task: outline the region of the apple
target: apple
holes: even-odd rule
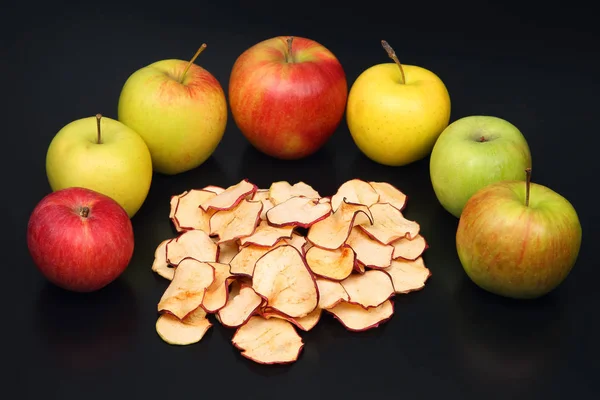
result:
[[[577,260],[582,240],[582,230],[576,210],[567,199],[545,186],[530,182],[530,168],[525,182],[517,180],[497,182],[480,189],[468,200],[460,217],[456,235],[456,248],[461,263],[468,277],[479,287],[491,293],[515,299],[531,299],[541,297],[558,287],[569,274]]]
[[[461,118],[449,125],[437,139],[430,157],[430,177],[433,189],[438,200],[445,210],[458,218],[469,198],[480,189],[492,183],[507,180],[526,180],[525,169],[531,167],[531,155],[527,141],[519,129],[509,122],[501,118],[484,115],[475,115]]]
[[[251,145],[261,152],[275,158],[288,160],[304,158],[314,153],[322,147],[333,134],[342,120],[346,104],[348,88],[345,73],[340,63],[333,53],[322,45],[308,38],[280,36],[265,40],[247,49],[236,59],[231,72],[229,84],[229,101],[234,122]]]
[[[141,135],[150,150],[154,171],[166,175],[174,175],[197,168],[213,154],[223,138],[227,122],[227,106],[225,94],[219,82],[210,72],[193,63],[207,45],[203,44],[190,61],[175,59],[168,59],[155,62],[132,73],[126,81],[121,91],[118,103],[118,119]]]
[[[116,120],[98,114],[94,117],[88,117],[76,120],[63,127],[52,140],[46,153],[46,171],[51,190],[56,191],[70,187],[84,187],[105,194],[119,203],[126,211],[131,219],[143,204],[149,192],[153,173],[150,153],[144,141],[135,131]]]
[[[114,199],[93,190],[77,187],[71,187],[47,194],[36,206],[30,216],[27,229],[27,243],[30,254],[39,271],[54,285],[73,292],[93,292],[105,287],[116,279],[125,271],[131,260],[134,249],[134,235],[131,221],[126,212]]]
[[[372,161],[388,166],[403,166],[417,161],[429,155],[437,138],[449,122],[451,103],[449,94],[443,81],[431,71],[418,66],[400,64],[395,52],[386,41],[382,41],[382,45],[394,62],[374,65],[362,72],[354,82],[349,92],[346,114],[347,125],[352,138],[359,150]]]

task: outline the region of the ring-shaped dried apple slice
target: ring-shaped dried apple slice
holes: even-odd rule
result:
[[[361,229],[354,226],[346,242],[354,251],[356,254],[356,259],[365,266],[371,268],[384,268],[390,266],[394,249],[393,245],[385,245],[371,238]]]
[[[213,324],[208,320],[206,312],[200,307],[199,307],[185,316],[182,320],[171,314],[165,313],[160,315],[157,320],[155,326],[157,333],[162,340],[169,344],[182,346],[197,343],[203,338],[208,330]]]
[[[253,234],[260,220],[260,215],[262,208],[262,203],[258,201],[254,201],[243,199],[238,205],[230,209],[216,212],[210,219],[210,235],[218,235],[219,238],[218,243],[226,242],[248,236]]]
[[[211,215],[215,212],[211,210],[207,212],[198,206],[204,202],[217,195],[214,192],[196,189],[192,189],[182,196],[180,196],[173,218],[177,221],[177,225],[183,230],[188,230],[193,229],[202,230],[209,234],[209,222]]]
[[[202,203],[200,206],[204,211],[208,211],[209,209],[222,210],[228,210],[235,207],[249,195],[253,194],[257,190],[257,186],[251,183],[246,178],[236,184],[229,187],[215,196]]]
[[[228,288],[233,279],[232,275],[230,273],[228,264],[218,263],[208,263],[214,268],[215,272],[214,279],[211,285],[206,290],[201,305],[204,310],[209,313],[215,313],[226,305],[228,298]]]
[[[262,220],[251,235],[240,238],[240,243],[243,247],[248,244],[270,247],[276,244],[280,240],[286,238],[291,239],[294,228],[293,226],[273,226],[266,221]]]
[[[151,269],[160,276],[168,280],[172,280],[174,275],[175,269],[168,264],[166,251],[167,245],[170,241],[175,239],[168,239],[163,241],[156,247],[154,255],[154,260]]]
[[[308,228],[315,223],[322,220],[331,214],[331,205],[328,203],[319,203],[317,199],[297,196],[288,199],[276,205],[266,213],[267,220],[271,225],[278,226],[295,226],[304,228]]]
[[[269,197],[274,205],[280,204],[290,199],[290,198],[299,196],[317,200],[322,197],[314,188],[302,181],[297,182],[293,185],[286,181],[278,181],[272,183],[269,189]]]
[[[322,220],[317,222],[310,227],[308,231],[307,238],[314,246],[332,250],[339,248],[344,244],[348,237],[353,226],[356,226],[356,220],[358,215],[364,216],[368,223],[373,223],[373,217],[368,207],[362,204],[351,203],[343,201],[338,209]]]
[[[189,313],[202,305],[206,290],[215,280],[215,268],[208,263],[199,261],[192,258],[184,258],[179,264],[176,269],[173,279],[163,294],[158,304],[158,312],[169,312],[182,320]]]
[[[331,204],[333,211],[338,209],[345,199],[346,202],[364,205],[368,207],[378,202],[380,197],[374,188],[366,181],[359,179],[352,179],[345,182],[340,186],[335,194],[331,198]]]
[[[412,239],[405,238],[401,238],[396,240],[391,243],[394,249],[393,254],[393,259],[415,260],[423,254],[426,249],[427,251],[428,245],[425,239],[422,235],[419,234]]]
[[[251,286],[245,285],[241,285],[239,292],[235,293],[233,290],[229,295],[227,302],[224,307],[217,311],[217,315],[220,323],[224,326],[230,328],[238,327],[244,324],[250,317],[254,315],[262,304],[266,301],[254,291]]]
[[[338,281],[334,281],[322,278],[316,278],[316,282],[319,294],[319,299],[318,308],[325,309],[333,308],[334,306],[343,301],[348,301],[349,297],[343,286]]]
[[[432,276],[431,272],[425,265],[422,257],[419,257],[415,260],[405,260],[399,259],[392,261],[391,266],[383,270],[391,277],[396,294],[404,294],[423,289],[427,280]]]
[[[266,319],[259,316],[252,316],[248,321],[237,329],[232,338],[233,345],[240,350],[243,356],[257,363],[264,364],[285,364],[297,361],[304,344],[301,338],[292,324],[286,320],[278,318],[274,318]]]
[[[346,302],[341,302],[334,307],[327,310],[348,330],[358,332],[376,328],[391,318],[394,312],[393,302],[390,299],[378,306],[367,309],[359,305]]]
[[[252,278],[252,286],[255,292],[267,300],[267,306],[288,316],[294,318],[304,317],[313,311],[317,307],[319,299],[316,283],[302,255],[295,247],[286,244],[271,249],[256,262]]]
[[[417,222],[406,219],[403,215],[402,212],[388,203],[379,203],[371,206],[370,209],[374,223],[369,225],[365,224],[359,226],[367,235],[383,244],[387,245],[401,238],[405,237],[410,239],[415,237],[419,234],[420,226]]]
[[[363,274],[354,274],[340,282],[344,288],[349,297],[347,302],[359,305],[365,308],[377,307],[387,300],[394,296],[395,292],[391,277],[385,272],[381,270],[368,270]]]
[[[216,262],[218,257],[218,246],[209,236],[206,232],[199,230],[188,230],[181,234],[176,238],[167,243],[166,248],[166,255],[168,263],[174,266],[178,265],[182,259],[190,257],[203,262]]]
[[[309,249],[305,255],[306,262],[311,271],[318,276],[328,279],[340,281],[349,277],[354,268],[355,260],[355,254],[351,247],[347,245],[343,245],[335,250],[325,249],[314,246]]]
[[[394,207],[401,211],[405,208],[407,199],[406,195],[394,186],[386,182],[369,181],[369,183],[375,190],[379,194],[379,198],[378,203],[388,203]]]

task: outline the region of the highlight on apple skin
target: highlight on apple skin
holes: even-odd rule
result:
[[[304,158],[318,151],[334,133],[343,118],[346,105],[348,88],[344,69],[334,54],[323,45],[307,38],[291,36],[278,36],[258,43],[247,49],[236,59],[231,72],[229,83],[229,103],[235,124],[251,145],[261,152],[275,158],[290,160]]]
[[[115,200],[98,192],[85,188],[71,187],[47,194],[36,206],[30,216],[27,228],[27,246],[34,263],[43,276],[54,285],[73,292],[93,292],[101,289],[117,279],[127,268],[133,255],[134,247],[134,234],[131,221],[126,212]]]

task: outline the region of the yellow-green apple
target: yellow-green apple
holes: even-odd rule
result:
[[[527,141],[519,129],[506,120],[496,117],[484,115],[475,115],[461,118],[448,126],[437,139],[430,157],[430,177],[433,189],[440,204],[450,213],[458,218],[469,198],[478,190],[489,184],[506,180],[526,180],[525,169],[531,167],[531,155]]]
[[[126,212],[115,200],[98,192],[85,188],[71,187],[47,194],[36,206],[30,216],[27,229],[27,243],[30,254],[39,271],[53,284],[67,290],[77,292],[92,292],[107,286],[121,275],[129,265],[134,249],[134,235],[131,221]]]
[[[139,69],[129,76],[121,91],[118,104],[118,119],[141,135],[150,150],[154,171],[167,175],[174,175],[194,169],[204,163],[214,152],[223,138],[227,122],[227,106],[225,94],[218,80],[209,71],[193,63],[207,45],[203,44],[190,61],[175,59],[161,60]]]
[[[119,203],[126,211],[131,219],[143,204],[148,194],[152,179],[152,165],[150,153],[144,141],[136,132],[119,121],[98,114],[94,117],[88,117],[76,120],[63,127],[55,136],[51,142],[46,154],[46,171],[51,189],[55,191],[70,187],[83,187],[105,194]]]
[[[506,297],[520,299],[530,299],[540,297],[552,291],[562,283],[571,271],[577,260],[582,240],[582,230],[578,216],[572,204],[562,196],[549,188],[542,185],[530,182],[530,169],[526,180],[498,181],[481,189],[468,200],[460,217],[456,235],[456,247],[460,261],[467,275],[476,285],[489,292]]]
[[[361,152],[373,161],[388,166],[403,166],[419,160],[429,155],[437,138],[449,122],[451,103],[448,91],[442,80],[434,73],[422,67],[400,63],[394,51],[385,40],[382,45],[394,62],[374,65],[362,72],[352,85],[349,93],[346,114],[347,125],[354,142]]]
[[[238,128],[250,143],[262,153],[281,159],[301,159],[314,153],[322,147],[334,133],[342,120],[346,104],[348,88],[345,73],[340,62],[333,53],[321,44],[307,38],[279,36],[265,40],[245,50],[236,60],[231,71],[229,83],[229,101],[233,118]]]

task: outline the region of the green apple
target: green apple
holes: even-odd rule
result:
[[[436,197],[445,210],[458,218],[469,198],[480,189],[492,183],[507,180],[526,180],[525,169],[531,167],[531,155],[527,141],[519,129],[509,122],[501,118],[484,115],[475,115],[462,118],[450,124],[441,134],[434,145],[430,158],[430,178]]]
[[[51,190],[56,191],[71,187],[80,187],[90,189],[110,197],[122,206],[130,218],[134,216],[145,201],[151,185],[153,171],[150,153],[144,141],[135,131],[118,121],[98,114],[94,117],[89,117],[76,120],[66,125],[55,135],[48,148],[46,158],[46,171]]]
[[[134,72],[126,81],[120,94],[118,105],[118,119],[141,135],[150,150],[154,171],[164,174],[172,175],[188,171],[202,165],[216,149],[224,134],[227,121],[227,105],[224,91],[215,77],[205,69],[193,63],[207,45],[202,45],[190,62],[171,58],[155,62]]]
[[[540,297],[552,291],[562,283],[571,271],[577,260],[582,240],[582,230],[576,210],[568,200],[548,187],[530,182],[528,173],[525,182],[516,180],[493,183],[478,191],[468,200],[460,217],[456,235],[456,247],[460,261],[468,277],[477,285],[487,291],[501,296],[518,299],[530,299]]]

